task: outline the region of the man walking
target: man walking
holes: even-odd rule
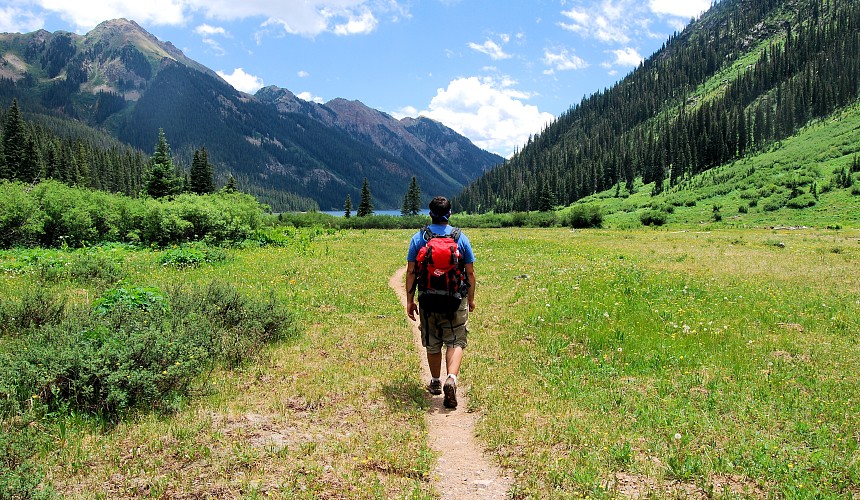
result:
[[[474,295],[475,287],[474,254],[469,240],[460,230],[449,225],[448,221],[452,213],[450,200],[438,195],[429,204],[431,224],[417,232],[411,239],[407,257],[406,287],[407,297],[406,314],[413,320],[420,316],[422,340],[432,378],[427,388],[431,394],[438,395],[444,391],[444,407],[453,409],[457,407],[457,379],[467,341],[467,330],[468,314],[475,309]],[[429,248],[436,252],[437,261],[440,253],[456,264],[452,269],[435,269],[435,273],[427,273],[428,266],[434,266],[429,262],[428,240],[445,239],[451,250],[433,245]],[[447,375],[443,386],[440,378],[443,343],[446,347],[445,352]],[[417,287],[419,294],[418,303],[414,300]],[[433,275],[443,280],[434,283]],[[452,247],[451,241],[456,242],[456,248]]]

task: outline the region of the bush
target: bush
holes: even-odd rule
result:
[[[665,212],[657,210],[647,210],[640,216],[640,220],[643,225],[650,226],[660,226],[664,225],[667,221],[668,216]]]
[[[0,428],[0,499],[41,499],[60,498],[52,488],[41,484],[44,476],[38,464],[34,463],[32,459],[39,448],[46,446],[46,442],[50,442],[50,436],[40,430],[28,421],[13,424],[3,424]]]
[[[763,211],[775,211],[780,209],[784,207],[788,201],[787,195],[782,193],[776,193],[760,201],[760,206]]]
[[[63,246],[80,247],[105,242],[123,242],[152,244],[164,246],[175,243],[203,240],[211,242],[238,242],[250,236],[261,224],[263,208],[252,196],[240,193],[221,193],[206,195],[183,194],[172,200],[144,200],[92,190],[71,187],[50,179],[31,188],[19,183],[3,182],[0,186],[0,247],[40,244],[44,246]]]
[[[204,243],[199,242],[183,244],[177,247],[166,250],[160,257],[160,263],[163,265],[169,265],[182,268],[185,267],[195,267],[204,263],[215,263],[225,261],[227,257],[225,252],[222,248],[209,246]]]
[[[811,193],[806,193],[791,199],[787,201],[786,206],[790,208],[799,209],[810,207],[815,205],[816,203],[815,197]]]
[[[18,302],[10,300],[3,300],[0,304],[0,330],[6,334],[17,335],[30,329],[57,324],[62,320],[67,305],[65,299],[44,286],[37,286],[27,290]]]
[[[573,228],[597,228],[602,227],[603,219],[603,215],[601,207],[596,204],[591,204],[587,205],[576,205],[571,210],[566,223]]]
[[[2,181],[0,185],[0,222],[0,248],[7,248],[17,245],[29,245],[37,242],[43,228],[44,214],[34,199],[26,192],[27,186],[21,183],[13,183]]]
[[[29,321],[21,326],[20,336],[6,340],[5,350],[0,357],[0,415],[25,414],[36,400],[46,412],[82,411],[113,420],[134,409],[172,410],[189,395],[200,374],[219,363],[232,368],[258,355],[265,343],[285,337],[294,330],[291,316],[285,306],[271,295],[264,299],[242,295],[229,284],[214,282],[204,288],[175,288],[166,293],[155,288],[126,286],[108,290],[89,307],[70,309],[47,320]]]

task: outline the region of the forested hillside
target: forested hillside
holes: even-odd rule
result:
[[[0,179],[33,183],[47,179],[53,179],[71,185],[136,196],[141,190],[143,179],[149,164],[149,157],[140,150],[125,145],[107,136],[73,121],[54,119],[47,116],[39,116],[37,121],[26,120],[16,100],[6,109],[0,109],[0,128],[2,132],[2,148],[0,152]],[[150,144],[155,144],[155,138],[151,139]]]
[[[159,40],[133,21],[120,19],[103,22],[84,36],[66,32],[0,33],[0,107],[7,109],[15,98],[22,113],[63,138],[69,129],[91,129],[89,136],[107,135],[124,144],[147,152],[162,128],[172,146],[178,164],[190,165],[194,151],[207,148],[217,184],[223,185],[232,177],[240,189],[253,194],[277,211],[327,209],[341,209],[348,195],[357,200],[365,178],[370,182],[374,204],[378,209],[399,207],[413,176],[430,193],[453,194],[503,158],[479,149],[467,139],[438,123],[404,123],[359,103],[333,100],[332,108],[299,100],[286,89],[267,89],[256,97],[237,91],[212,70],[190,59],[169,42]],[[125,192],[134,189],[139,170],[129,169],[130,181],[112,180],[104,187]],[[56,175],[51,171],[50,176],[81,185],[76,173]],[[290,106],[284,108],[278,98],[287,95],[294,98]],[[114,169],[101,161],[89,169]],[[83,183],[101,189],[100,181]]]
[[[860,3],[847,0],[724,0],[665,44],[663,48],[643,62],[637,69],[611,88],[585,98],[532,139],[513,158],[469,185],[454,203],[469,212],[537,210],[557,204],[566,205],[591,194],[612,188],[631,193],[637,179],[652,185],[654,194],[710,169],[759,152],[794,133],[812,120],[822,119],[857,100],[860,89]]]

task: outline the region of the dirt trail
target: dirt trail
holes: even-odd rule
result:
[[[442,499],[504,499],[512,482],[511,478],[485,456],[474,436],[474,427],[479,414],[467,411],[468,405],[467,390],[461,382],[458,392],[458,408],[454,410],[445,409],[442,404],[443,396],[433,396],[428,413],[429,447],[439,455],[432,480],[437,489],[442,493]],[[418,322],[410,321],[417,353],[422,359],[422,382],[427,383],[430,378],[430,374],[421,340]],[[405,311],[406,297],[404,286],[405,267],[398,270],[390,279],[389,285],[397,294]],[[445,370],[443,357],[443,375]]]

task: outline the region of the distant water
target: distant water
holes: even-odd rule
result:
[[[373,215],[380,215],[399,216],[401,215],[400,210],[374,210]],[[339,211],[320,211],[323,213],[335,216],[343,216],[345,211],[341,210]],[[356,216],[356,210],[351,211],[351,216]]]

